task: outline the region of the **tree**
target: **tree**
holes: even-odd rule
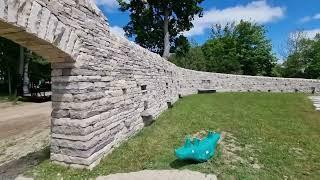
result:
[[[189,69],[201,71],[206,71],[206,64],[205,59],[201,46],[195,43],[191,44],[189,42],[186,38],[182,36],[176,44],[176,53],[170,56],[169,61],[177,65],[177,66]]]
[[[298,53],[293,53],[288,56],[286,60],[283,64],[284,66],[284,70],[283,75],[284,77],[295,78],[302,78],[304,77],[304,73],[306,66],[301,60],[304,58]]]
[[[312,45],[312,40],[308,39],[306,35],[303,31],[296,31],[295,33],[291,33],[288,38],[286,48],[284,48],[286,51],[286,61],[282,64],[284,64],[284,72],[283,76],[286,77],[293,77],[291,78],[297,77],[301,78],[305,77],[304,72],[308,65],[308,61],[309,61],[307,57]]]
[[[308,61],[308,65],[305,70],[305,77],[308,78],[319,79],[320,77],[320,34],[317,34],[313,41],[310,42],[312,42],[310,48],[311,49],[306,49],[307,52],[305,53],[306,58]]]
[[[175,47],[174,47],[176,55],[182,57],[182,56],[186,56],[186,55],[189,51],[191,47],[189,42],[187,38],[181,35],[175,40]]]
[[[35,85],[39,85],[39,82],[42,81],[51,81],[51,64],[45,59],[35,54],[31,51],[27,51],[26,55],[26,59],[27,59],[29,63],[28,69],[29,73],[30,83],[34,84]]]
[[[212,35],[211,39],[206,42],[203,46],[202,49],[206,58],[206,69],[211,72],[228,73],[237,74],[241,74],[241,68],[240,63],[237,57],[237,48],[236,50],[237,43],[234,31],[234,23],[228,24],[223,28],[218,23],[212,30]]]
[[[123,0],[118,0],[120,7],[120,11],[130,11],[130,20],[128,24],[124,27],[125,32],[128,37],[135,37],[135,41],[142,46],[152,51],[163,55],[164,58],[168,58],[170,51],[171,47],[174,44],[178,34],[184,31],[190,30],[193,26],[192,21],[197,14],[200,18],[202,15],[203,8],[199,6],[204,0],[157,0],[133,0],[129,1]]]
[[[215,72],[239,74],[252,75],[261,75],[272,76],[272,70],[275,65],[276,58],[272,52],[271,42],[266,37],[266,31],[264,27],[255,23],[240,21],[240,23],[236,25],[233,23],[229,23],[223,27],[219,24],[214,26],[212,29],[212,38],[206,42],[202,48],[207,61],[207,67],[209,71]]]
[[[237,42],[237,55],[239,59],[243,73],[247,75],[260,75],[271,76],[272,72],[272,69],[275,65],[276,59],[272,51],[272,46],[270,41],[266,37],[266,31],[264,26],[249,22],[242,21],[235,27],[235,31]]]
[[[308,39],[306,33],[302,30],[298,30],[293,33],[290,33],[285,44],[285,47],[282,48],[283,52],[282,53],[285,58],[286,58],[290,55],[299,52],[301,52],[304,48],[306,44],[305,44]]]
[[[23,85],[22,92],[24,96],[25,96],[25,95],[30,93],[30,86],[29,71],[29,58],[24,58],[25,61],[23,70]],[[24,55],[26,55],[25,53]]]
[[[15,95],[16,93],[17,88],[16,87],[18,79],[19,58],[20,52],[20,46],[11,41],[4,38],[0,37],[0,70],[2,77],[3,80],[4,78],[4,84],[7,88],[7,91],[9,95]]]
[[[49,63],[44,59],[38,56],[30,51],[11,41],[0,37],[0,81],[1,85],[0,91],[4,91],[10,95],[16,96],[19,89],[19,94],[23,95],[23,89],[27,91],[30,84],[29,79],[34,84],[38,85],[40,80],[45,81],[50,81],[51,77],[51,68]],[[1,88],[5,87],[6,89]]]
[[[272,75],[270,76],[277,77],[283,77],[284,71],[284,66],[281,64],[276,64],[272,70]]]
[[[295,33],[293,33],[289,36],[288,41],[289,42],[287,47],[288,51],[288,55],[284,63],[283,62],[284,67],[284,71],[283,75],[284,77],[301,78],[320,78],[320,50],[320,35],[318,35],[313,39],[308,38],[303,31],[298,31]]]
[[[182,55],[175,54],[170,57],[170,61],[180,67],[187,68],[185,69],[190,69],[200,71],[206,71],[206,64],[205,57],[201,48],[202,47],[196,46],[194,46],[190,48],[190,49],[186,54]]]

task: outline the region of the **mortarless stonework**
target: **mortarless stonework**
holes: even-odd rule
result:
[[[0,36],[10,39],[30,49],[49,60],[52,64],[52,108],[51,159],[55,162],[76,167],[82,167],[91,168],[97,164],[101,158],[121,142],[134,134],[144,127],[145,123],[142,117],[155,118],[171,104],[178,100],[179,96],[184,96],[197,93],[199,89],[214,89],[218,91],[230,91],[243,92],[252,91],[320,93],[320,80],[314,80],[258,77],[199,72],[180,68],[151,52],[123,38],[110,34],[107,20],[92,0],[0,0]]]

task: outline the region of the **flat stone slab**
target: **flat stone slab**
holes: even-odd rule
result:
[[[210,174],[205,174],[198,172],[187,170],[144,170],[144,171],[125,173],[114,174],[107,176],[101,176],[96,179],[98,180],[217,180],[217,176]]]
[[[320,111],[320,96],[311,96],[310,95],[309,100],[310,98],[313,103],[317,111]]]
[[[35,180],[33,178],[29,178],[21,176],[19,176],[14,179],[16,180]]]

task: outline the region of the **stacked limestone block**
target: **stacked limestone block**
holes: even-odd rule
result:
[[[218,91],[239,91],[292,92],[320,93],[320,84],[319,80],[271,78],[220,74],[194,71],[180,68],[157,55],[123,38],[110,34],[107,20],[91,0],[0,0],[0,35],[12,40],[32,50],[52,62],[52,109],[51,159],[55,162],[76,167],[82,167],[91,168],[97,164],[101,158],[119,144],[140,130],[147,124],[146,119],[154,119],[171,105],[178,100],[179,96],[184,96],[197,93],[199,89],[214,89]]]
[[[289,78],[268,77],[254,76],[250,76],[236,75],[213,73],[203,72],[181,69],[184,75],[184,80],[186,84],[193,84],[193,87],[207,89],[214,89],[220,92],[287,92],[314,93],[312,94],[320,93],[320,80]],[[190,89],[190,85],[188,89],[183,89],[182,92],[186,91],[190,93],[194,92],[196,90]]]

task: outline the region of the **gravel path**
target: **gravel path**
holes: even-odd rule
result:
[[[50,121],[51,107],[51,101],[46,103],[24,103],[17,105],[13,105],[10,103],[0,103],[0,177],[15,177],[24,172],[28,168],[36,164],[39,160],[39,156],[43,156],[41,151],[49,144]]]

